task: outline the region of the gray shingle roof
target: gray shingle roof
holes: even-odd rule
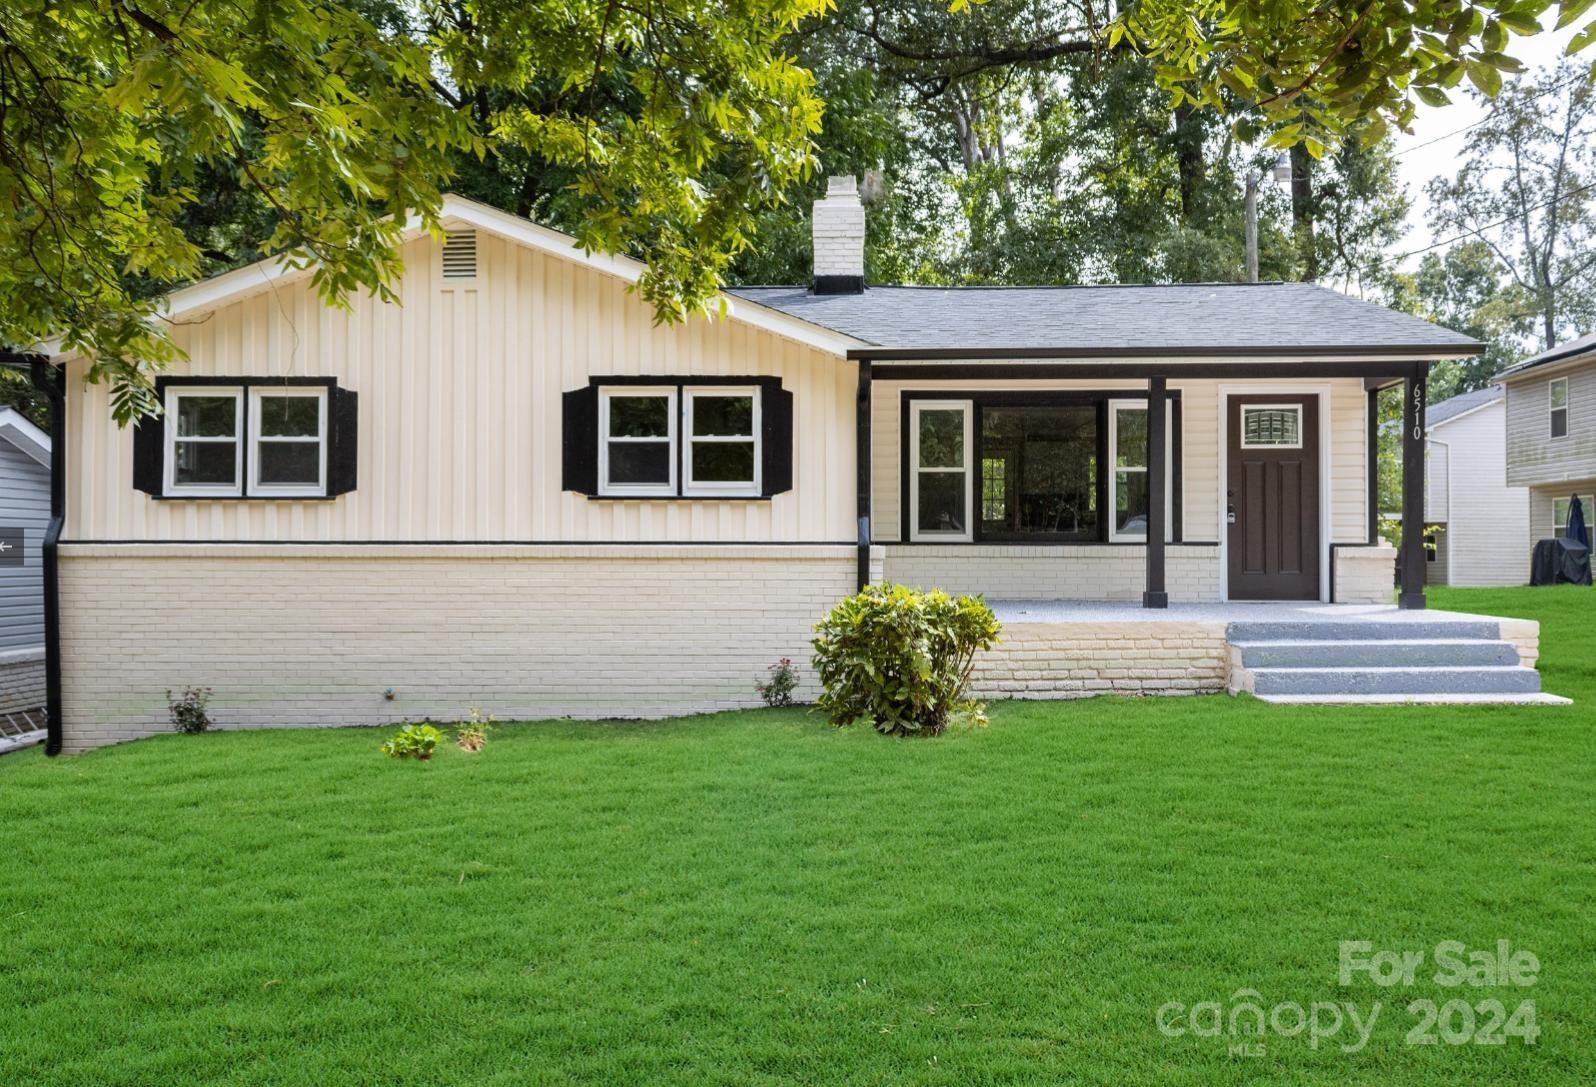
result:
[[[1426,427],[1432,427],[1502,398],[1504,394],[1503,388],[1497,384],[1477,390],[1460,394],[1443,401],[1429,405],[1426,411],[1425,422]]]
[[[861,294],[814,295],[805,287],[731,287],[729,293],[877,346],[892,349],[1015,348],[1112,353],[1197,349],[1289,352],[1302,348],[1436,348],[1440,354],[1474,353],[1477,340],[1412,317],[1312,283],[1045,287],[946,287],[872,286]]]
[[[1596,353],[1596,332],[1555,346],[1503,371],[1498,375],[1498,379],[1512,375],[1541,366],[1590,353]]]

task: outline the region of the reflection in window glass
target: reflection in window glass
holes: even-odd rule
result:
[[[981,411],[982,485],[982,537],[995,540],[1046,539],[1063,541],[1097,539],[1098,529],[1096,494],[1097,409],[1092,405],[987,407]],[[988,464],[1004,466],[1002,472],[986,470]]]
[[[1300,430],[1300,409],[1293,406],[1283,407],[1244,407],[1242,411],[1242,445],[1248,447],[1297,447],[1301,445]]]

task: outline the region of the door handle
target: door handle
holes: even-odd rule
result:
[[[1235,524],[1237,520],[1236,510],[1233,504],[1227,507],[1227,524]]]

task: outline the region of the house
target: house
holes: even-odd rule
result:
[[[805,661],[813,622],[864,581],[884,578],[1007,599],[1112,601],[1136,620],[1091,643],[1099,656],[1046,690],[1224,690],[1225,626],[1194,626],[1181,604],[1246,600],[1388,602],[1395,554],[1375,536],[1373,391],[1402,383],[1410,420],[1420,420],[1429,361],[1477,353],[1474,340],[1330,290],[1305,284],[969,289],[864,286],[864,214],[851,179],[835,179],[815,211],[813,284],[728,289],[725,318],[664,327],[629,289],[642,267],[623,257],[585,253],[567,236],[457,196],[444,201],[445,240],[410,230],[396,305],[361,296],[347,312],[321,306],[304,271],[264,262],[174,293],[165,315],[188,358],[157,381],[165,415],[119,431],[104,386],[84,384],[85,359],[63,356],[66,431],[59,570],[61,693],[57,745],[78,749],[168,728],[167,690],[211,686],[218,720],[229,726],[374,724],[424,716],[458,717],[471,702],[503,717],[652,716],[754,704],[752,680],[782,656]],[[1405,445],[1405,498],[1417,519],[1422,509],[1423,427]],[[1399,598],[1405,609],[1423,609],[1422,561]],[[999,668],[992,690],[1043,690]],[[1067,637],[1049,651],[1089,657]]]
[[[1596,492],[1596,333],[1549,349],[1500,374],[1498,379],[1506,388],[1506,464],[1508,484],[1529,488],[1529,532],[1524,544],[1525,563],[1534,540],[1563,535],[1573,495],[1581,498],[1589,525],[1596,508],[1591,499]]]
[[[42,542],[49,515],[51,445],[49,435],[14,408],[0,408],[0,751],[20,732],[27,730],[19,715],[44,708],[46,700],[42,572]]]
[[[1427,549],[1429,583],[1458,586],[1509,586],[1525,584],[1528,576],[1529,489],[1507,484],[1506,462],[1506,391],[1497,384],[1430,405],[1426,413],[1427,486],[1425,522],[1439,527]]]

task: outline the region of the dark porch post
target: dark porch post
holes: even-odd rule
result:
[[[1424,536],[1425,455],[1424,428],[1428,363],[1415,364],[1404,380],[1402,426],[1402,514],[1401,583],[1398,604],[1401,609],[1417,610],[1426,608]]]
[[[1148,608],[1168,608],[1168,595],[1165,588],[1167,397],[1166,377],[1159,376],[1148,379],[1148,451],[1147,455],[1148,497],[1146,560],[1146,588],[1143,595],[1143,607]],[[1113,518],[1114,513],[1111,509],[1106,515]],[[1108,465],[1106,469],[1111,472],[1114,466]]]
[[[857,534],[857,586],[861,590],[870,584],[872,438],[871,440],[871,363],[869,359],[859,359],[858,364],[858,387],[856,408]]]

